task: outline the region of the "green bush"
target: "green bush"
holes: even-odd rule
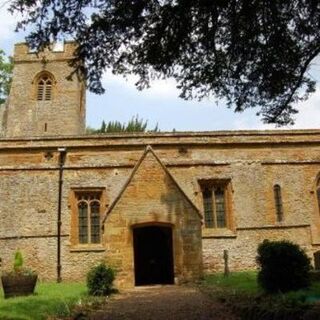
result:
[[[258,252],[257,261],[260,267],[260,270],[258,274],[258,282],[265,291],[270,293],[279,292],[287,292],[293,290],[298,290],[302,288],[307,288],[310,284],[310,271],[311,269],[310,260],[304,251],[297,245],[288,241],[272,241],[264,240],[258,247]]]
[[[113,282],[115,278],[115,273],[113,269],[109,267],[107,267],[105,263],[100,263],[100,264],[94,267],[88,272],[87,277],[87,283],[88,291],[90,295],[99,296],[108,295],[112,293],[114,291],[113,286]]]
[[[22,254],[18,249],[15,253],[14,260],[14,271],[17,272],[21,271],[23,266],[23,259]]]

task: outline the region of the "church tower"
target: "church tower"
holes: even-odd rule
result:
[[[12,84],[9,97],[6,104],[6,111],[4,115],[4,133],[6,137],[31,137],[73,135],[79,135],[85,133],[85,84],[75,75],[72,80],[66,80],[67,76],[71,73],[72,69],[68,64],[73,55],[76,46],[74,42],[65,42],[62,50],[57,50],[53,47],[47,49],[39,53],[31,52],[26,44],[16,44],[14,54],[14,64]]]

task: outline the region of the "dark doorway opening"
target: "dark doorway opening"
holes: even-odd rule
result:
[[[143,285],[160,284],[174,284],[174,278],[173,256],[172,235],[172,230],[170,227],[156,226],[148,226],[144,227],[133,228],[134,252],[135,280],[135,286]]]
[[[314,264],[315,270],[320,270],[320,251],[318,251],[314,253]]]

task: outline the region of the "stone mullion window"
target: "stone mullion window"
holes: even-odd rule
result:
[[[217,211],[216,203],[215,190],[213,187],[211,191],[212,193],[212,198],[213,214],[213,227],[216,228],[217,228],[217,213],[216,209]]]
[[[83,193],[85,194],[78,194],[77,199],[78,197],[78,240],[80,244],[96,244],[101,242],[100,221],[100,199],[99,201],[100,195],[98,194],[89,194]]]
[[[216,188],[214,192],[215,198],[215,204],[216,226],[219,228],[225,228],[226,226],[226,217],[225,198],[225,191],[223,188],[219,187],[217,188]]]
[[[214,222],[214,215],[213,200],[212,189],[210,188],[205,188],[203,191],[203,200],[204,210],[205,226],[208,228],[213,228],[215,227]]]
[[[87,202],[83,201],[80,201],[78,204],[78,218],[79,224],[78,222],[79,232],[79,243],[84,244],[84,243],[88,243],[88,206]]]
[[[219,186],[221,185],[213,186],[204,186],[202,193],[203,197],[204,214],[205,226],[207,228],[226,228],[227,224],[226,200],[226,195],[225,186]]]
[[[274,184],[274,197],[275,201],[276,215],[277,221],[279,222],[283,221],[283,207],[282,198],[281,189],[280,185],[276,184],[275,186]]]
[[[90,205],[90,220],[89,218],[90,224],[90,242],[93,243],[100,243],[100,203],[97,201],[92,201]]]

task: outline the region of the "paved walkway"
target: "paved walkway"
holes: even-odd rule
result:
[[[213,300],[197,288],[184,286],[153,286],[151,287],[139,287],[129,291],[116,295],[107,302],[103,309],[96,312],[89,317],[94,320],[176,320],[235,320],[237,319],[225,305]]]

